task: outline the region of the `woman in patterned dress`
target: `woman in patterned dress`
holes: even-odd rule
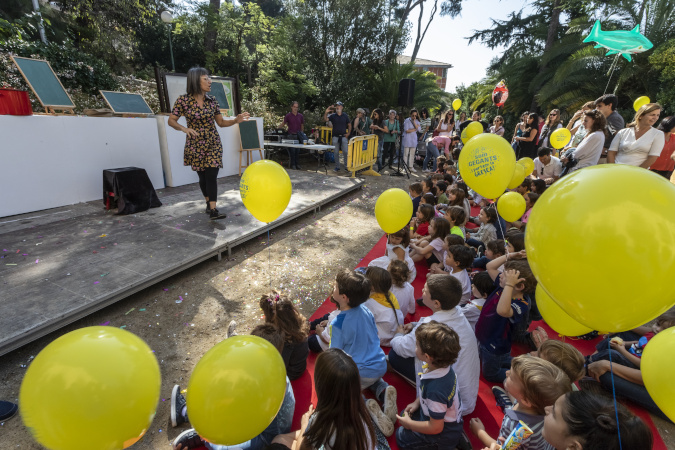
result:
[[[215,124],[221,127],[227,127],[240,123],[249,118],[249,113],[243,112],[230,121],[223,118],[217,101],[214,97],[206,94],[211,90],[212,81],[206,69],[199,67],[193,67],[187,73],[187,94],[180,96],[176,101],[168,121],[169,126],[187,134],[184,152],[184,165],[189,166],[198,174],[200,188],[206,200],[206,213],[210,215],[211,220],[224,219],[227,215],[216,210],[217,188],[217,178],[219,169],[223,167],[222,158],[223,148]],[[180,125],[177,121],[180,116],[185,116],[188,127]]]

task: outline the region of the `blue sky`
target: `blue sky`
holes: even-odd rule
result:
[[[464,0],[462,15],[454,19],[447,17],[442,17],[437,13],[428,30],[417,57],[453,64],[453,68],[449,69],[446,86],[447,91],[454,91],[455,86],[462,84],[468,85],[484,77],[488,66],[492,58],[500,53],[500,49],[491,50],[478,42],[468,45],[467,37],[472,35],[474,30],[489,28],[491,24],[491,18],[498,20],[506,19],[509,13],[520,10],[527,4],[527,0]],[[411,18],[414,26],[411,32],[411,39],[404,53],[408,56],[412,55],[417,28],[417,18],[419,13],[417,9],[412,13]],[[425,13],[427,17],[430,12],[430,6],[425,6]]]

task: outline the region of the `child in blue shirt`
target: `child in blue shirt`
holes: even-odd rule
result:
[[[513,330],[520,322],[527,320],[530,307],[530,301],[526,293],[534,292],[536,285],[536,280],[525,258],[525,251],[513,253],[494,259],[487,264],[487,271],[495,282],[495,289],[490,295],[483,306],[475,328],[476,336],[479,343],[479,349],[481,361],[481,373],[488,382],[502,383],[506,377],[506,371],[511,367],[511,347]],[[504,273],[498,270],[504,263]]]
[[[459,335],[447,325],[434,321],[420,325],[415,332],[416,342],[416,356],[426,364],[417,382],[417,399],[406,407],[402,414],[396,416],[402,426],[396,430],[396,442],[400,450],[427,448],[454,450],[461,439],[463,425],[461,400],[457,384],[457,378],[451,366],[456,361],[460,350]]]

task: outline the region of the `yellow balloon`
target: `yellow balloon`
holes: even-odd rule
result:
[[[530,176],[534,170],[535,168],[534,162],[531,158],[527,157],[524,157],[517,161],[518,164],[522,165],[525,169],[525,177]]]
[[[641,96],[634,101],[634,106],[633,104],[634,109],[636,112],[643,106],[647,104],[651,103],[651,101],[649,97],[645,96]]]
[[[271,343],[257,336],[242,335],[229,338],[217,344],[204,354],[195,367],[189,381],[186,401],[191,424],[200,436],[211,443],[219,445],[234,445],[243,443],[261,433],[273,420],[281,407],[286,389],[286,375],[285,366],[280,353]]]
[[[465,145],[471,138],[484,132],[482,124],[476,121],[472,121],[470,124],[465,127],[460,136],[460,138]]]
[[[27,370],[21,385],[19,397],[20,410],[23,421],[36,440],[45,447],[54,450],[122,449],[134,443],[144,435],[154,418],[160,394],[161,376],[156,358],[146,343],[134,334],[118,328],[97,326],[79,329],[66,334],[53,341],[39,353]]]
[[[520,194],[516,192],[507,192],[500,197],[497,202],[497,209],[499,214],[508,222],[513,222],[520,219],[526,211],[526,203],[524,197]]]
[[[247,167],[240,180],[240,195],[244,205],[251,214],[259,221],[269,223],[278,218],[286,209],[290,201],[292,190],[292,184],[289,176],[282,166],[272,160],[260,160]]]
[[[571,139],[571,133],[567,128],[563,127],[558,129],[551,133],[550,140],[551,146],[556,149],[560,149],[564,147]]]
[[[462,103],[461,99],[455,99],[452,103],[452,108],[456,111],[460,109],[462,105]]]
[[[525,167],[519,164],[515,164],[515,166],[512,178],[508,185],[507,184],[508,189],[514,189],[522,184],[525,178]]]
[[[554,330],[560,334],[566,336],[581,336],[594,330],[581,324],[570,317],[546,292],[542,284],[540,282],[537,286],[535,295],[537,307],[546,323]]]
[[[576,321],[593,329],[614,332],[629,330],[649,322],[675,304],[675,284],[669,282],[675,270],[675,187],[664,178],[650,171],[635,166],[611,164],[587,167],[564,177],[547,189],[534,206],[529,218],[525,236],[528,260],[535,276],[558,305]],[[561,234],[554,230],[567,230]]]
[[[669,417],[672,421],[675,421],[675,385],[672,381],[673,374],[675,370],[675,360],[672,356],[675,345],[675,327],[671,327],[658,333],[650,340],[648,345],[644,348],[640,368],[644,384],[650,396],[665,415]]]
[[[495,134],[481,133],[470,140],[461,151],[458,163],[461,176],[466,184],[483,197],[492,199],[497,198],[503,194],[512,178],[515,167],[515,156],[512,148],[505,139]]]
[[[402,229],[410,222],[413,212],[413,205],[409,194],[401,189],[395,188],[390,188],[382,193],[376,201],[375,210],[375,215],[379,225],[385,233],[394,233]]]

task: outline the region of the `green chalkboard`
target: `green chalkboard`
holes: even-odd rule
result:
[[[240,133],[241,143],[242,150],[256,150],[262,148],[260,144],[258,131],[257,126],[257,121],[253,119],[243,121],[239,125],[239,129]]]
[[[29,85],[34,92],[38,99],[44,107],[69,108],[74,108],[75,105],[47,61],[12,56],[12,58]]]
[[[224,87],[223,83],[215,81],[213,81],[211,87],[210,95],[215,96],[221,110],[230,110],[230,105],[227,98]]]
[[[100,92],[104,99],[115,113],[128,114],[153,114],[153,112],[140,94],[136,94],[101,90]]]

